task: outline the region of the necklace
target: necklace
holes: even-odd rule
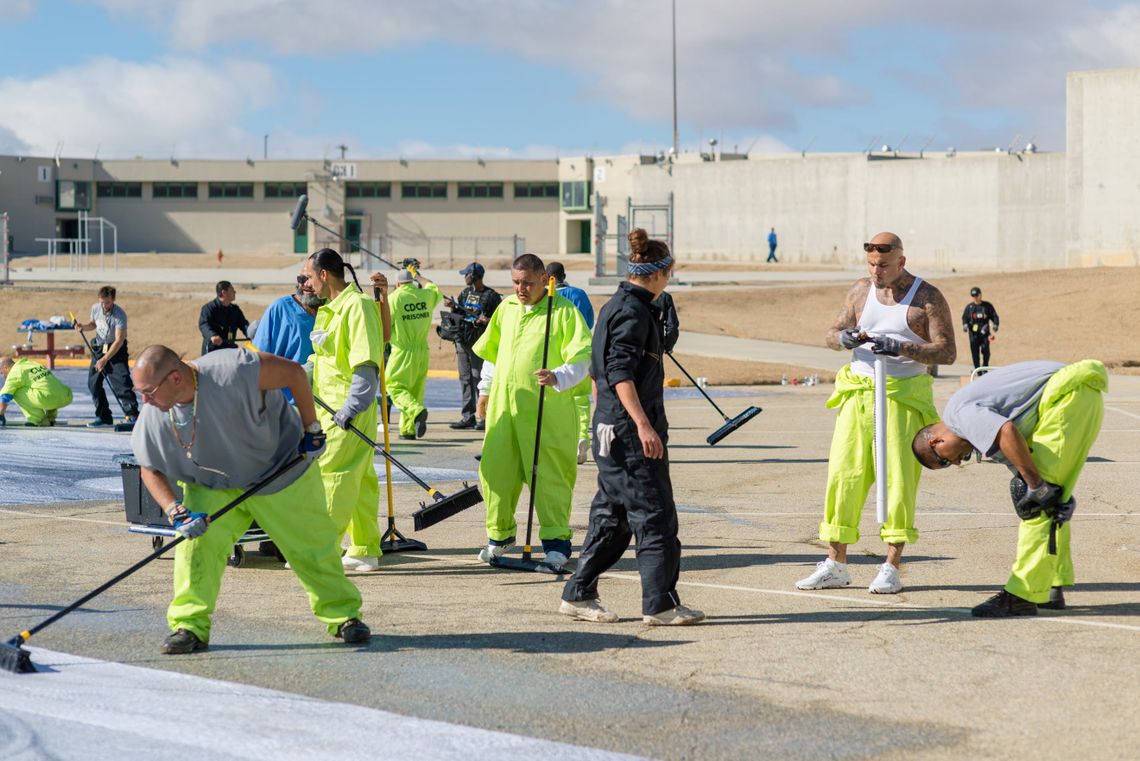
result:
[[[180,448],[184,450],[187,459],[192,459],[192,448],[196,439],[196,426],[197,422],[196,413],[198,400],[197,395],[198,386],[196,369],[191,368],[194,382],[194,394],[191,415],[191,422],[192,424],[190,438],[189,442],[184,443],[179,433],[179,425],[175,419],[173,405],[168,412],[169,417],[176,440]]]

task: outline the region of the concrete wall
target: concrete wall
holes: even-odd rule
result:
[[[864,259],[860,244],[876,232],[888,229],[900,235],[913,262],[919,256],[925,268],[949,270],[954,267],[1013,269],[1027,266],[1032,254],[1034,266],[1059,266],[1063,262],[1064,156],[1060,154],[963,153],[952,156],[883,156],[856,154],[758,156],[745,161],[678,164],[671,175],[652,165],[637,168],[633,190],[638,203],[662,202],[671,189],[675,194],[676,247],[678,255],[694,259],[761,262],[768,256],[766,237],[772,226],[777,230],[781,262],[855,265]]]
[[[1069,262],[1075,265],[1117,264],[1140,265],[1140,96],[1140,68],[1069,73],[1067,80],[1067,251]]]

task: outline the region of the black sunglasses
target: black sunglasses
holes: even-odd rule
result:
[[[310,277],[306,275],[301,274],[296,276],[296,280],[298,285],[305,285],[309,281]]]
[[[927,442],[934,457],[940,469],[953,465],[953,462],[939,455],[935,449],[933,440],[928,438]]]
[[[896,246],[893,244],[884,244],[864,243],[863,248],[866,253],[877,252],[883,254],[888,253],[897,248],[897,249],[902,250],[902,246]]]

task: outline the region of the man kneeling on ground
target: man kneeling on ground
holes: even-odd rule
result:
[[[332,634],[350,644],[368,641],[371,632],[360,619],[361,594],[346,577],[340,561],[339,536],[327,511],[319,468],[312,467],[326,443],[316,416],[311,388],[301,365],[272,355],[243,350],[215,352],[186,364],[168,347],[153,344],[139,356],[132,375],[146,404],[131,437],[143,483],[179,533],[190,540],[176,546],[174,562],[174,596],[167,613],[171,630],[160,651],[167,655],[206,650],[225,563],[234,543],[255,520],[279,547],[309,596],[311,608]],[[263,480],[278,473],[266,486],[213,523],[207,517]],[[171,482],[182,482],[185,498],[176,499]],[[284,387],[292,393],[297,409],[285,402]],[[287,467],[302,455],[303,461]]]
[[[23,411],[27,426],[55,426],[58,411],[73,401],[73,392],[45,367],[29,360],[0,357],[0,375],[4,380],[0,393],[0,426],[6,425],[6,412],[9,404],[14,403]]]

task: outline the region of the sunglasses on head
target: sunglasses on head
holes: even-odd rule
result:
[[[866,253],[877,252],[883,254],[888,253],[897,248],[901,249],[901,247],[890,244],[884,244],[864,243],[863,248]]]

